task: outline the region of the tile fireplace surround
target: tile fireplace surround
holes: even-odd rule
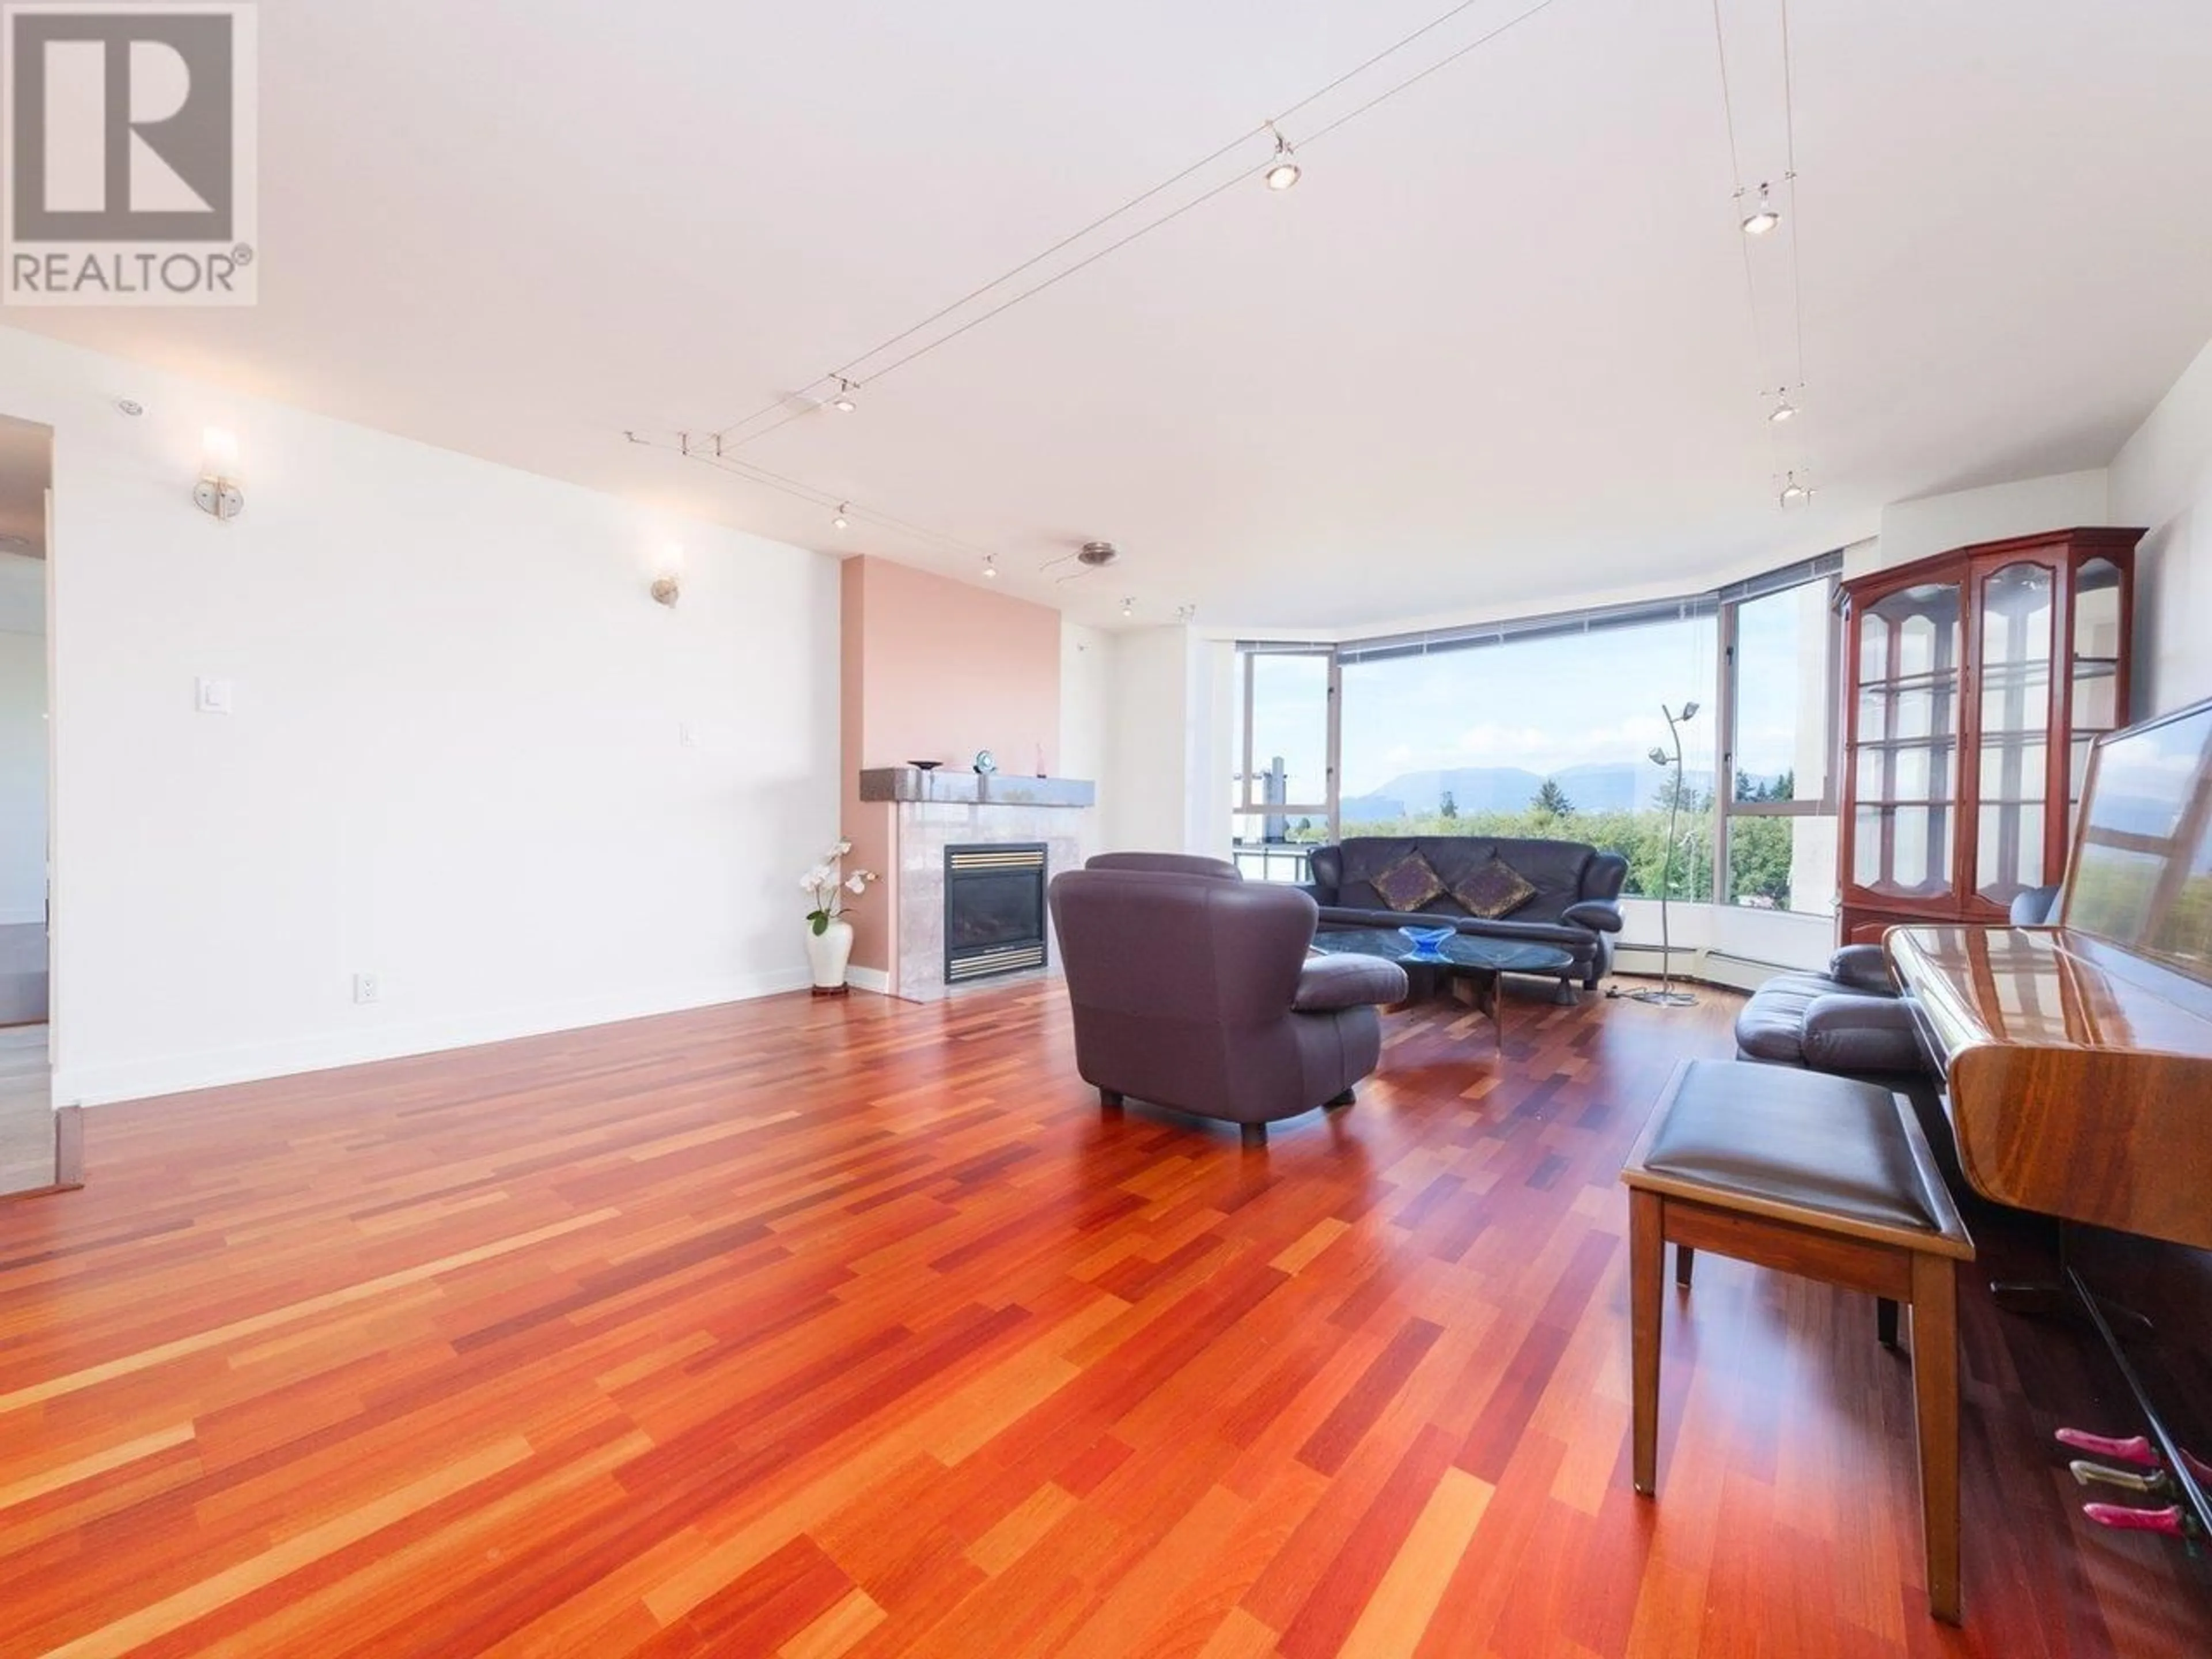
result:
[[[859,775],[861,801],[894,803],[893,842],[897,872],[896,909],[891,920],[889,985],[890,994],[912,1001],[935,1001],[948,995],[945,957],[945,849],[950,846],[1042,842],[1048,848],[1048,876],[1080,866],[1093,831],[1095,785],[1085,781],[892,768],[863,769]],[[1058,949],[1047,926],[1048,975],[1058,970]],[[1003,984],[1015,975],[975,981],[981,985]]]

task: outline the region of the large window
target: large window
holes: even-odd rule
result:
[[[1350,836],[1460,834],[1580,839],[1626,857],[1630,894],[1833,914],[1836,833],[1831,781],[1834,556],[1716,594],[1332,647],[1253,645],[1241,647],[1237,684],[1237,766],[1231,789],[1237,858],[1249,876],[1304,880],[1306,846]]]
[[[1725,708],[1730,719],[1725,772],[1730,784],[1724,804],[1725,896],[1738,906],[1832,915],[1836,906],[1838,830],[1831,759],[1834,751],[1830,712],[1836,705],[1834,577],[1831,575],[1735,597],[1723,606]]]
[[[1711,708],[1716,644],[1710,602],[1607,617],[1553,619],[1480,635],[1342,650],[1344,740],[1340,822],[1344,835],[1479,834],[1583,840],[1628,858],[1628,891],[1656,896],[1670,873],[1675,896],[1710,898],[1716,744]],[[1665,707],[1677,713],[1693,702],[1705,707],[1679,727],[1683,757],[1678,799]],[[1671,756],[1663,768],[1649,757],[1656,748]]]

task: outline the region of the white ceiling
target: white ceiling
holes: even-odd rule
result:
[[[1806,416],[1771,429],[1758,393],[1795,373],[1788,236],[1751,246],[1768,364],[1755,356],[1707,0],[1557,0],[1538,16],[1303,150],[1305,181],[1279,197],[1249,180],[863,391],[859,413],[810,415],[744,447],[744,460],[997,554],[1009,588],[1105,622],[1130,595],[1143,622],[1195,603],[1202,622],[1337,629],[1734,573],[1868,534],[1885,501],[2106,461],[2212,331],[2212,8],[2197,0],[1796,0],[1791,8]],[[836,552],[873,551],[973,580],[979,555],[860,522],[836,533],[824,508],[621,438],[725,425],[902,329],[1281,110],[1444,9],[1444,0],[1265,0],[606,5],[604,0],[293,0],[261,9],[262,304],[252,311],[22,311],[12,320],[316,409]],[[1784,170],[1778,0],[1723,0],[1744,169],[1752,181]],[[1284,124],[1294,141],[1530,3],[1479,0],[1415,48]],[[1094,536],[1125,549],[1121,569],[1063,586],[1041,565]],[[1158,201],[1176,204],[1262,159],[1257,139]],[[1808,469],[1817,499],[1785,515],[1773,493],[1784,467]]]

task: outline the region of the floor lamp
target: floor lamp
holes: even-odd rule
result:
[[[1662,984],[1658,989],[1642,988],[1628,993],[1631,998],[1645,1003],[1671,1006],[1693,1006],[1698,1000],[1693,994],[1672,989],[1669,919],[1673,862],[1676,842],[1676,826],[1683,786],[1683,770],[1680,727],[1695,717],[1700,706],[1693,701],[1685,703],[1679,716],[1661,705],[1668,726],[1672,752],[1655,745],[1649,752],[1649,758],[1662,769],[1671,769],[1668,825],[1662,866],[1661,902],[1662,947]]]

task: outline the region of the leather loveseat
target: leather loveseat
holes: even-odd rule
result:
[[[1921,1073],[1925,1068],[1910,1010],[1900,998],[1880,945],[1847,945],[1834,952],[1824,973],[1791,972],[1775,975],[1760,985],[1738,1012],[1735,1030],[1740,1059],[1796,1066],[1874,1080]]]
[[[1824,973],[1793,972],[1777,975],[1761,984],[1739,1012],[1735,1027],[1739,1059],[1829,1072],[1875,1082],[1912,1094],[1917,1103],[1933,1101],[1936,1081],[1910,1009],[1901,998],[1881,945],[1847,945],[1834,951]],[[2055,885],[2026,889],[2012,900],[2008,919],[2014,927],[2046,926],[2060,889]]]
[[[1378,1006],[1404,1000],[1408,985],[1402,969],[1376,958],[1307,956],[1316,923],[1313,901],[1289,885],[1243,882],[1232,865],[1182,854],[1107,854],[1054,878],[1048,896],[1073,1012],[1077,1069],[1112,1112],[1128,1097],[1241,1125],[1247,1145],[1264,1140],[1267,1123],[1329,1105],[1350,1104],[1353,1085],[1374,1069],[1381,1055]]]
[[[1321,926],[1376,927],[1449,924],[1464,933],[1519,941],[1560,945],[1573,955],[1572,977],[1591,989],[1611,968],[1613,936],[1623,925],[1619,901],[1628,868],[1622,856],[1579,842],[1529,838],[1421,836],[1416,837],[1352,837],[1310,854],[1310,883],[1304,887],[1320,908]],[[1535,889],[1526,902],[1496,919],[1473,915],[1451,893],[1494,857]],[[1443,891],[1410,911],[1395,908],[1377,892],[1374,880],[1413,854],[1419,854],[1434,871]]]
[[[1910,1098],[1929,1140],[1949,1170],[1956,1163],[1948,1128],[1940,1104],[1940,1079],[1927,1061],[1910,1006],[1902,1000],[1880,945],[1847,945],[1834,951],[1825,973],[1792,972],[1775,975],[1759,986],[1738,1013],[1735,1027],[1738,1060],[1830,1073],[1878,1085]]]

